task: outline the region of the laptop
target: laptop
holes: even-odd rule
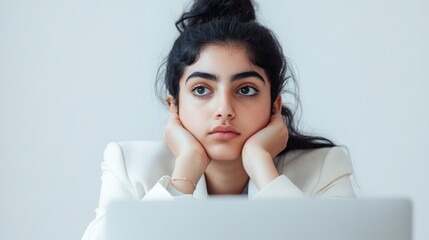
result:
[[[226,240],[230,239],[261,240],[291,239],[296,240],[411,240],[412,230],[412,206],[410,201],[405,199],[360,199],[356,200],[342,199],[304,200],[253,200],[231,197],[223,197],[200,200],[130,202],[114,202],[107,209],[106,236],[108,240],[130,240],[145,239],[170,240],[174,239],[199,240]]]

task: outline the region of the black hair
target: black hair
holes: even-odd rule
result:
[[[276,98],[282,93],[286,91],[286,85],[292,84],[297,90],[297,86],[293,72],[283,53],[282,47],[272,31],[256,21],[256,14],[251,0],[195,0],[190,10],[183,13],[176,23],[176,27],[181,33],[174,43],[165,63],[163,83],[166,91],[172,96],[178,107],[179,100],[179,81],[183,74],[186,67],[195,63],[202,48],[210,44],[224,45],[231,44],[237,44],[246,48],[250,62],[263,69],[267,75],[270,82],[271,104],[273,104]],[[281,113],[285,118],[289,133],[288,143],[282,153],[296,149],[310,149],[335,146],[333,142],[323,137],[306,135],[300,132],[296,123],[295,114],[298,107],[293,112],[288,106],[282,105]],[[294,93],[295,103],[299,105],[299,97]],[[160,85],[159,71],[156,86]]]

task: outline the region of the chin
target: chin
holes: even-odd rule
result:
[[[234,160],[241,158],[242,148],[242,146],[236,146],[233,144],[223,143],[225,144],[210,144],[210,146],[205,146],[206,151],[209,158],[213,160],[229,161]]]

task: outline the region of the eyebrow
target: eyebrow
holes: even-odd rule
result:
[[[254,77],[262,81],[264,84],[265,86],[265,81],[262,76],[255,71],[245,71],[247,72],[243,72],[233,75],[231,79],[231,82],[238,80],[245,79],[245,78]],[[192,78],[196,78],[197,77],[213,81],[218,81],[218,77],[216,75],[204,72],[202,72],[196,71],[189,75],[186,80],[185,83]]]

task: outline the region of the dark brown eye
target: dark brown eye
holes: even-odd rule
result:
[[[238,91],[238,92],[240,95],[249,96],[253,96],[257,94],[258,92],[255,88],[248,86],[247,86],[240,88]]]
[[[192,91],[195,95],[200,96],[204,96],[210,93],[210,91],[207,87],[203,86],[199,86],[195,87]]]
[[[247,95],[250,91],[249,87],[244,87],[240,89],[240,93],[244,95]]]

